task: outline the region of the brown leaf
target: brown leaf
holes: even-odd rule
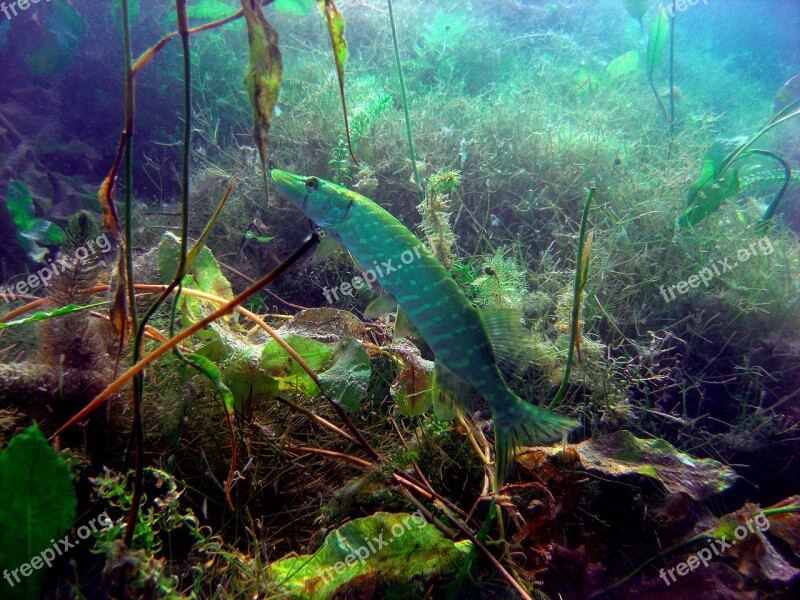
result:
[[[318,5],[326,19],[332,46],[340,91],[340,95],[344,118],[347,143],[351,158],[358,165],[352,148],[345,92],[344,88],[345,64],[348,55],[347,44],[344,36],[345,22],[341,14],[332,0],[317,0]]]
[[[425,412],[430,406],[431,399],[429,392],[434,363],[422,358],[417,347],[407,340],[403,339],[392,344],[391,351],[402,359],[403,365],[400,372],[392,383],[390,388],[392,396],[400,409],[406,416],[416,416]]]
[[[788,544],[795,556],[800,558],[800,511],[788,511],[786,512],[776,512],[769,515],[769,534],[778,537]],[[771,511],[775,509],[791,507],[800,507],[800,495],[795,495],[765,509]]]
[[[120,245],[118,249],[118,256],[116,278],[112,288],[112,298],[109,310],[109,319],[118,337],[118,345],[114,371],[115,378],[123,350],[129,322],[128,315],[127,279],[126,278],[124,245]]]
[[[123,156],[127,137],[127,132],[123,131],[121,135],[116,156],[113,164],[106,178],[102,183],[98,192],[98,200],[101,206],[103,214],[102,222],[104,227],[120,244],[122,240],[122,229],[114,201],[114,197],[117,173]]]
[[[742,509],[721,517],[718,523],[706,532],[711,536],[719,540],[724,539],[730,546],[728,553],[736,558],[738,571],[748,578],[773,582],[788,583],[800,575],[800,570],[792,565],[773,545],[768,538],[767,532],[787,542],[795,555],[795,559],[800,558],[797,553],[797,542],[800,529],[800,515],[796,512],[785,512],[766,515],[758,505],[747,503]],[[800,497],[794,496],[769,509],[798,506]]]
[[[258,0],[241,0],[248,31],[249,55],[249,66],[244,81],[253,108],[254,118],[254,130],[253,137],[259,149],[265,186],[267,182],[267,167],[268,161],[267,144],[272,116],[277,99],[282,76],[282,59],[279,47],[279,37],[277,32],[264,16]]]
[[[633,476],[643,476],[656,480],[670,493],[684,492],[696,500],[703,500],[731,486],[737,477],[733,470],[712,459],[699,459],[679,451],[667,442],[659,439],[641,439],[624,430],[605,436],[594,437],[574,446],[587,470],[598,473],[607,478],[618,479]],[[550,456],[559,455],[562,450],[561,444],[542,449]],[[524,465],[526,454],[522,453],[517,460]]]

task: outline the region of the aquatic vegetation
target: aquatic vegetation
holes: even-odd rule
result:
[[[9,50],[20,60],[31,75],[41,77],[52,77],[70,66],[86,36],[87,25],[79,11],[67,0],[49,0],[49,10],[33,19],[11,19],[9,15],[4,14],[3,22],[9,26],[0,36],[0,53]],[[10,10],[7,4],[4,9],[5,14]]]
[[[73,525],[76,515],[77,500],[69,467],[64,459],[55,453],[36,424],[12,438],[0,454],[0,527],[2,527],[4,544],[0,548],[0,563],[11,589],[4,589],[4,595],[12,600],[39,597],[42,589],[42,583],[56,556],[61,554],[63,547],[54,547],[54,539],[60,539]]]
[[[277,591],[295,598],[329,598],[353,588],[357,589],[371,581],[389,588],[390,592],[409,596],[424,592],[421,586],[409,580],[408,573],[413,573],[420,577],[455,572],[472,547],[469,540],[453,543],[419,514],[380,513],[354,520],[329,534],[322,546],[314,555],[284,558],[269,565],[269,574],[276,581],[282,582]]]
[[[0,188],[14,181],[28,189],[27,213],[65,229],[61,243],[35,242],[46,260],[67,257],[102,232],[110,243],[22,298],[17,287],[43,268],[19,249],[12,215],[1,218],[3,283],[0,307],[0,447],[36,421],[70,466],[79,514],[106,509],[112,521],[49,571],[42,593],[129,597],[306,597],[341,595],[491,597],[790,597],[797,580],[797,461],[798,302],[796,77],[773,92],[794,71],[787,18],[765,9],[755,21],[736,8],[696,4],[665,21],[672,6],[646,0],[601,3],[452,0],[437,3],[303,0],[177,0],[168,6],[125,0],[107,7],[73,2],[85,28],[71,57],[45,42],[42,66],[62,62],[69,70],[34,79],[24,58],[7,44],[35,31],[74,31],[39,3],[30,22],[0,20],[0,54],[9,84],[0,88]],[[319,236],[263,175],[271,167],[336,181],[372,200],[435,250],[465,302],[430,312],[456,332],[474,305],[488,328],[525,343],[490,342],[493,357],[519,359],[500,366],[511,393],[541,407],[551,403],[583,427],[552,447],[521,446],[510,460],[502,410],[480,403],[439,369],[441,347],[412,329],[408,316],[364,272],[377,265],[329,259],[331,235],[311,258]],[[417,511],[428,522],[360,560],[360,546]],[[770,518],[770,530],[752,527],[734,550],[696,565],[710,546],[760,520]],[[772,99],[774,125],[756,141],[734,136],[754,129]],[[125,123],[120,123],[123,84],[111,67],[119,62],[120,30],[126,67]],[[459,333],[452,355],[468,355],[476,343]],[[771,27],[769,45],[749,38],[758,27]],[[369,250],[382,253],[393,238],[384,233]],[[80,208],[104,219],[100,230],[87,214],[68,220]],[[381,222],[370,218],[359,230],[373,235]],[[509,472],[502,485],[492,481],[492,469]],[[595,188],[589,215],[586,188]]]
[[[680,451],[667,442],[658,439],[648,440],[638,438],[628,431],[621,430],[607,436],[598,436],[570,447],[569,454],[577,455],[577,461],[586,470],[602,477],[623,480],[641,476],[652,479],[669,494],[678,496],[685,495],[697,501],[703,501],[730,488],[737,481],[737,475],[732,469],[712,459],[698,459]],[[558,445],[523,456],[521,460],[523,465],[533,468],[545,458],[558,460],[565,453],[562,446]]]
[[[424,201],[416,208],[423,218],[420,228],[425,236],[429,248],[441,263],[448,269],[454,265],[454,252],[455,238],[450,223],[451,212],[450,201],[450,196],[460,186],[460,175],[456,170],[447,172],[439,172],[431,176],[426,187]]]
[[[481,265],[476,278],[469,282],[469,289],[476,305],[485,308],[522,310],[522,305],[526,295],[526,272],[512,256],[507,256],[508,250],[504,248],[500,248],[492,255],[486,258]]]
[[[22,182],[15,180],[9,180],[6,198],[6,206],[17,232],[17,242],[30,259],[37,262],[43,262],[49,250],[38,245],[55,246],[61,244],[64,234],[62,229],[48,220],[34,217],[35,211],[32,198],[29,191]]]
[[[755,142],[772,129],[792,118],[800,115],[800,100],[796,100],[770,116],[764,126],[748,138],[734,144],[732,148],[727,148],[721,144],[711,147],[704,156],[700,175],[690,188],[687,198],[687,207],[679,217],[677,223],[678,227],[694,226],[716,211],[726,199],[738,193],[740,184],[737,170],[731,167],[735,162],[754,155],[765,155],[781,162],[785,170],[785,181],[783,187],[764,214],[762,221],[766,222],[772,217],[791,179],[791,170],[786,162],[771,153],[763,150],[750,149]]]
[[[110,574],[125,573],[131,577],[126,585],[126,592],[131,595],[160,593],[165,596],[179,594],[178,577],[170,572],[167,562],[158,556],[163,546],[164,537],[181,528],[189,529],[194,536],[202,540],[195,515],[180,505],[181,491],[173,477],[160,469],[148,468],[144,472],[148,479],[148,488],[152,496],[143,503],[141,520],[130,545],[123,544],[126,524],[124,517],[130,509],[135,497],[131,492],[125,475],[108,469],[90,480],[101,502],[105,503],[114,514],[121,513],[120,518],[111,518],[107,525],[92,535],[96,540],[96,552],[104,554],[107,559],[107,568]]]

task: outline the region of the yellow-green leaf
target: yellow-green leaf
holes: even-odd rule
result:
[[[650,26],[650,34],[648,39],[647,52],[647,66],[650,79],[662,58],[666,47],[669,31],[669,18],[665,10],[662,6],[654,18]]]
[[[194,353],[186,356],[192,366],[203,373],[215,387],[220,394],[227,412],[229,414],[233,413],[234,409],[234,397],[232,392],[223,380],[222,374],[218,366],[213,362],[207,358],[198,354]]]
[[[454,573],[468,559],[472,544],[469,540],[454,542],[448,539],[437,529],[419,516],[405,513],[393,514],[378,512],[368,517],[352,520],[328,535],[322,546],[314,555],[286,557],[271,564],[268,571],[269,579],[279,585],[279,597],[318,600],[347,596],[347,592],[356,589],[374,589],[379,584],[385,592],[393,586],[406,586],[412,578],[428,578],[435,575]],[[395,590],[393,597],[411,597],[408,587]]]
[[[267,144],[273,111],[277,101],[282,75],[282,59],[279,47],[279,37],[277,32],[264,16],[259,0],[241,0],[248,31],[249,55],[249,66],[244,81],[254,111],[254,131],[253,136],[259,150],[262,166],[262,173],[266,185],[268,159]]]
[[[326,20],[330,36],[338,79],[342,106],[345,124],[345,129],[349,152],[354,161],[357,162],[353,154],[344,87],[344,69],[348,54],[347,45],[344,35],[345,27],[345,22],[341,14],[332,0],[317,0],[317,3]]]
[[[317,385],[294,359],[275,340],[271,340],[265,346],[258,360],[258,364],[264,373],[278,380],[280,389],[299,391],[309,398],[320,392]],[[328,362],[332,353],[329,347],[317,341],[300,336],[292,335],[284,337],[285,341],[296,351],[312,370],[319,372]]]
[[[638,68],[640,56],[638,51],[632,50],[611,61],[607,67],[607,74],[613,79],[621,78],[633,72]]]

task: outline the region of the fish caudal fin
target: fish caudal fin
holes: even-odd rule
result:
[[[506,479],[517,448],[524,445],[534,445],[558,439],[579,425],[578,422],[548,410],[531,405],[506,389],[489,400],[494,419],[496,465],[495,466],[495,477],[498,489]]]

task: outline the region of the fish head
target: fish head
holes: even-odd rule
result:
[[[271,178],[278,189],[289,201],[306,214],[310,219],[323,228],[342,224],[348,217],[357,195],[353,192],[327,181],[314,177],[304,177],[273,168],[271,172]]]

